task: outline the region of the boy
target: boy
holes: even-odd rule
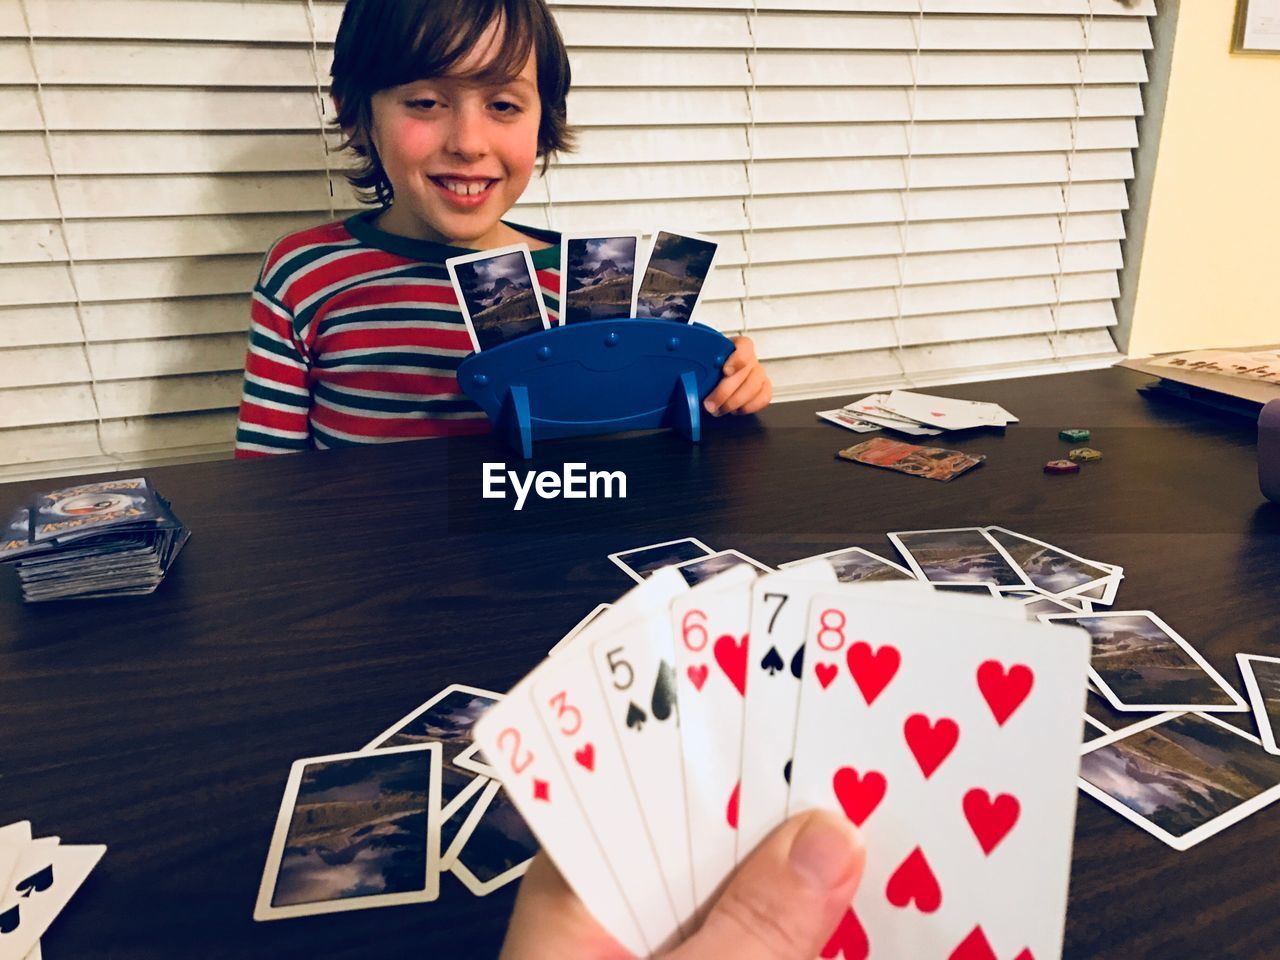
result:
[[[463,253],[526,242],[551,319],[559,314],[559,234],[502,220],[526,187],[536,162],[574,145],[564,106],[571,78],[567,54],[544,0],[348,0],[337,39],[331,86],[339,126],[363,165],[349,177],[380,208],[284,237],[268,251],[252,298],[252,321],[236,447],[237,457],[487,431],[484,414],[457,390],[456,368],[471,346],[443,261]],[[725,377],[705,403],[710,413],[754,413],[769,403],[772,389],[749,339],[741,336],[724,369]]]

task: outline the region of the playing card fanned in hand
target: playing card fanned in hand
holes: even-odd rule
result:
[[[825,955],[936,958],[1030,954],[1041,960],[1061,953],[1089,643],[1084,631],[1028,622],[1021,601],[941,593],[915,581],[838,583],[836,564],[818,558],[776,574],[742,563],[689,587],[674,568],[661,568],[569,640],[476,724],[475,741],[505,783],[507,794],[589,910],[626,948],[643,955],[667,950],[695,929],[735,867],[787,814],[818,806],[843,813],[860,826],[868,849],[866,879]]]

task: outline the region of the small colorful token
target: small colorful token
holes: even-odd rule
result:
[[[1069,460],[1077,462],[1088,462],[1102,459],[1102,453],[1095,449],[1087,447],[1082,447],[1071,450],[1068,455]]]
[[[1068,460],[1054,460],[1046,463],[1043,471],[1047,474],[1063,474],[1078,473],[1080,470],[1080,464]]]
[[[1071,442],[1084,442],[1089,440],[1091,435],[1089,429],[1079,428],[1069,428],[1059,431],[1059,439]]]

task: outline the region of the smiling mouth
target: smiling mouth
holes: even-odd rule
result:
[[[438,186],[460,197],[473,197],[483,193],[496,183],[497,179],[461,179],[449,177],[441,177],[433,176],[428,178]]]

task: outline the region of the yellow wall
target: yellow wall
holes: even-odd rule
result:
[[[1196,348],[1256,345],[1280,342],[1280,54],[1263,56],[1230,53],[1236,0],[1182,0],[1174,47],[1165,119],[1152,189],[1151,205],[1136,295],[1129,354],[1143,354]]]

